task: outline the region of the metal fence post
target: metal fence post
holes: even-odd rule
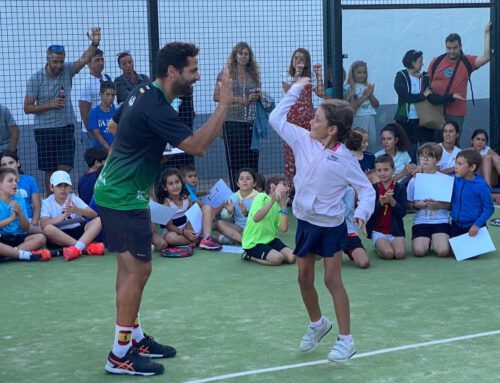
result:
[[[150,77],[153,81],[156,77],[156,59],[159,49],[160,44],[159,39],[159,21],[158,4],[158,0],[147,0],[148,27],[149,59],[150,73]]]

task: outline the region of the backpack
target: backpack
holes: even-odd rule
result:
[[[462,52],[459,58],[459,63],[461,60],[465,66],[469,75],[469,83],[471,91],[472,102],[475,107],[475,102],[472,84],[471,79],[471,75],[473,71],[473,67],[471,63],[467,57]],[[432,73],[432,77],[433,77],[438,66],[443,59],[446,55],[445,53],[437,57],[436,58],[431,69]],[[432,81],[433,78],[431,78],[431,83]]]

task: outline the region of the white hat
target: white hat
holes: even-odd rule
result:
[[[50,183],[52,186],[56,186],[62,183],[65,183],[69,185],[72,185],[71,179],[69,174],[67,172],[59,170],[60,171],[56,171],[51,175],[50,179]]]

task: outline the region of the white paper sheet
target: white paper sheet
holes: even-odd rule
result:
[[[417,173],[415,183],[414,201],[418,201],[426,199],[431,199],[435,201],[451,202],[452,193],[454,181],[454,177],[440,173],[431,174]]]
[[[489,233],[486,227],[481,227],[475,237],[470,237],[467,233],[450,239],[449,241],[457,260],[460,261],[480,255],[491,252],[496,250]]]
[[[167,156],[176,154],[185,153],[182,150],[174,147],[172,147],[169,145],[168,144],[163,153],[163,156]]]
[[[187,210],[186,215],[189,222],[190,222],[194,232],[198,235],[202,235],[202,213],[201,209],[197,203],[195,203]]]
[[[226,183],[220,178],[211,189],[209,194],[203,197],[203,202],[208,205],[215,208],[219,206],[225,202],[230,198],[233,193]]]
[[[230,253],[241,254],[243,253],[243,249],[239,246],[223,245],[222,249],[219,251],[225,253]]]
[[[151,220],[153,223],[166,225],[171,219],[175,213],[175,209],[165,206],[154,201],[149,201],[149,205],[151,213]]]

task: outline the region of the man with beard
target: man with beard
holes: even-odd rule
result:
[[[218,85],[221,95],[221,101],[205,125],[193,133],[180,119],[170,103],[177,97],[191,93],[193,85],[200,79],[197,56],[199,49],[192,44],[176,42],[165,45],[159,52],[156,61],[157,80],[134,89],[110,122],[110,127],[117,131],[110,155],[96,183],[94,194],[104,229],[108,251],[117,252],[116,307],[117,312],[114,344],[104,369],[111,374],[148,375],[163,374],[164,365],[152,362],[149,358],[162,358],[173,357],[176,353],[175,348],[157,343],[142,331],[138,315],[143,290],[151,273],[151,247],[152,231],[149,207],[149,193],[159,169],[162,155],[167,143],[193,155],[201,156],[220,134],[232,97],[232,83],[227,69]]]
[[[50,186],[50,177],[54,171],[59,170],[69,172],[73,169],[75,145],[74,134],[75,116],[71,100],[72,79],[91,59],[97,50],[101,39],[100,28],[94,26],[86,36],[91,40],[91,44],[77,61],[70,63],[65,63],[65,49],[63,45],[50,45],[47,50],[47,62],[45,67],[33,74],[27,82],[24,104],[24,113],[29,114],[35,114],[34,121],[35,128],[34,133],[38,151],[38,168],[45,172],[44,177],[45,191],[49,194]]]
[[[456,33],[452,33],[445,38],[446,53],[431,60],[428,70],[431,81],[431,88],[434,93],[441,96],[448,96],[447,104],[445,104],[445,119],[448,121],[455,121],[459,126],[461,132],[467,109],[466,101],[467,93],[467,83],[472,72],[489,62],[490,58],[490,41],[491,23],[487,23],[484,32],[484,46],[482,56],[469,55],[465,55],[462,50],[461,36]]]

